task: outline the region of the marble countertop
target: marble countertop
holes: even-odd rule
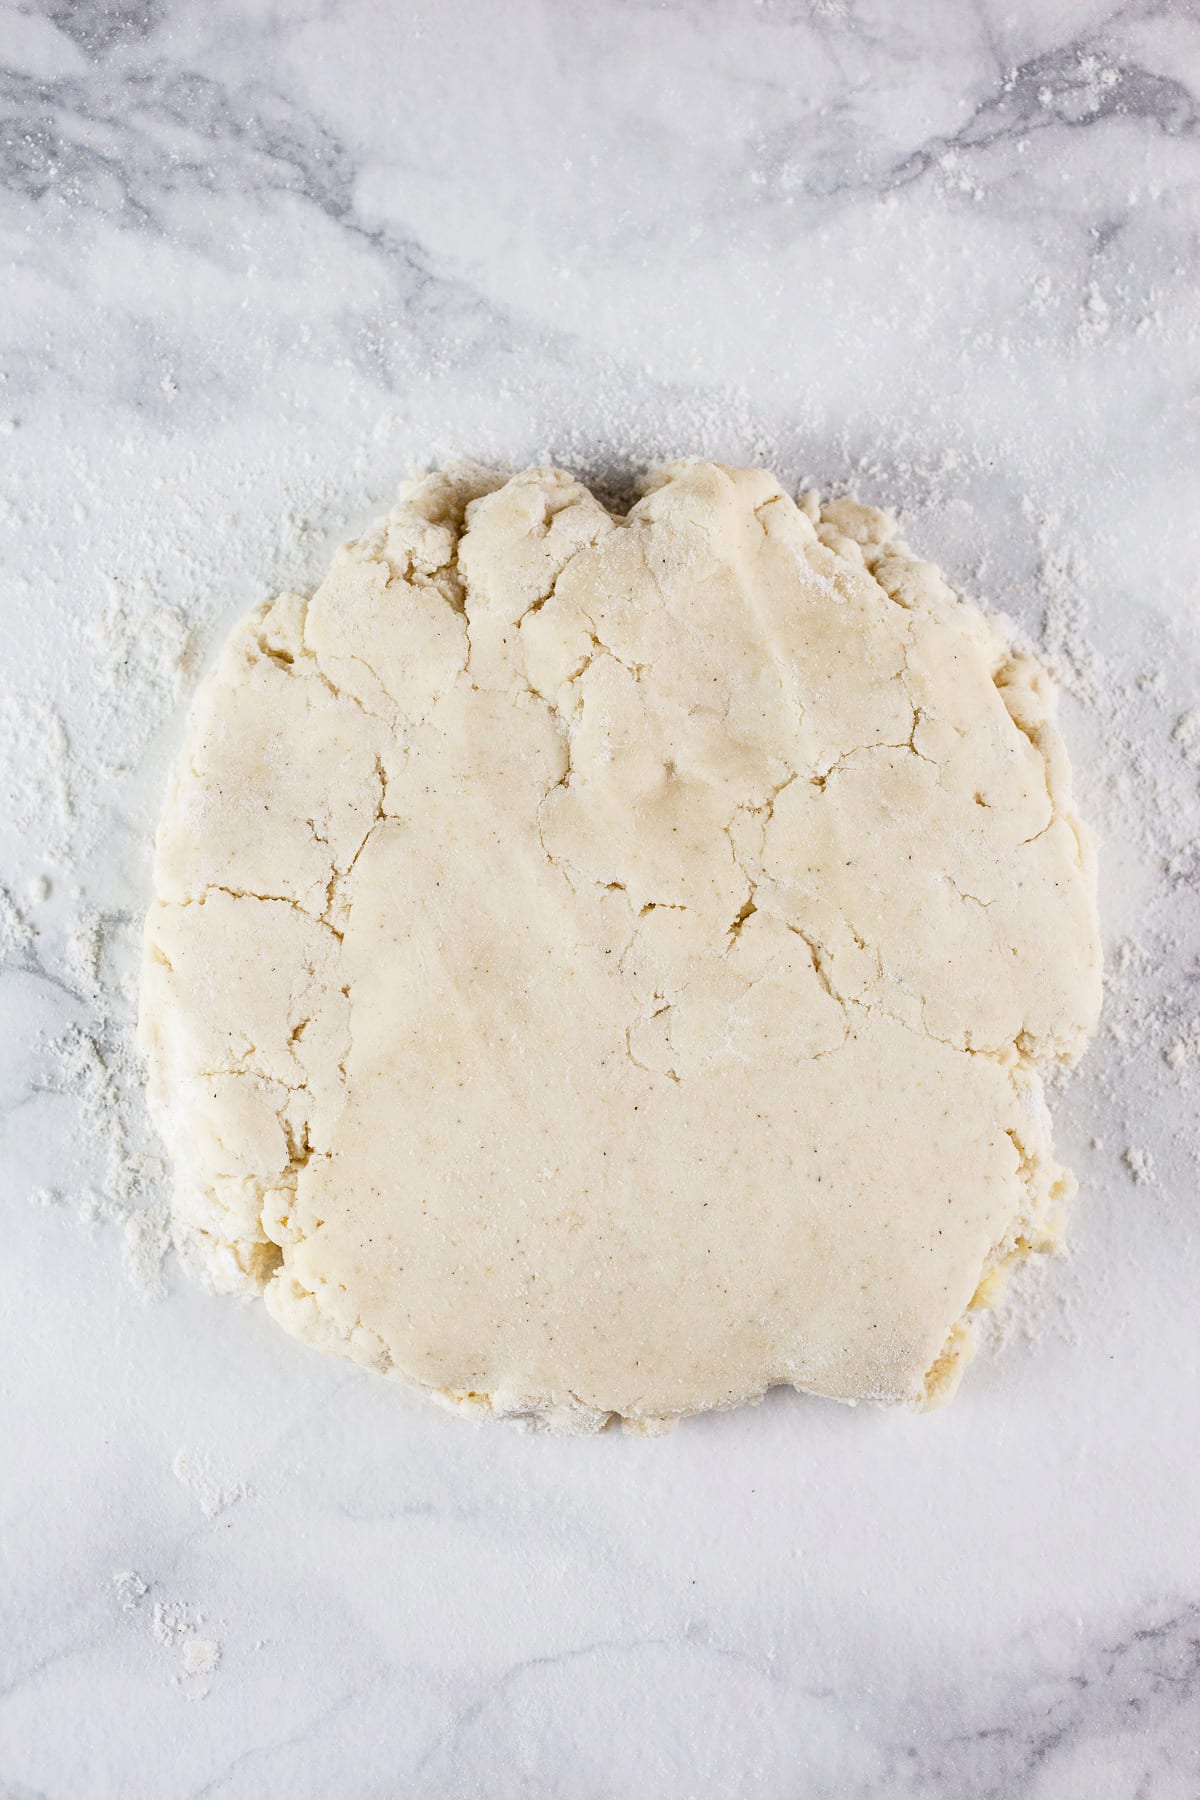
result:
[[[1200,1050],[1200,411],[1200,21],[1183,0],[947,0],[904,8],[876,0],[466,0],[382,6],[371,0],[23,0],[1,9],[3,305],[0,309],[0,539],[4,547],[0,856],[0,1463],[0,1794],[7,1800],[541,1796],[1178,1800],[1200,1793],[1200,1372],[1197,1337]],[[152,826],[193,681],[238,613],[272,587],[311,583],[330,552],[419,463],[462,453],[512,466],[550,457],[619,491],[652,458],[696,451],[901,506],[910,540],[1039,643],[1059,670],[1084,809],[1099,825],[1110,996],[1096,1052],[1055,1098],[1059,1145],[1082,1179],[1068,1258],[1026,1278],[945,1412],[900,1417],[783,1394],[657,1439],[564,1440],[466,1423],[286,1339],[258,1309],[200,1293],[164,1254],[162,1165],[145,1125],[128,1031]]]

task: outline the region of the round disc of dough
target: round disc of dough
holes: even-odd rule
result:
[[[381,523],[343,550],[311,601],[285,593],[241,623],[200,692],[159,835],[141,1004],[152,1103],[175,1161],[178,1234],[219,1285],[258,1289],[287,1330],[464,1405],[593,1430],[614,1414],[644,1430],[787,1383],[844,1399],[926,1403],[948,1392],[969,1343],[966,1315],[993,1295],[1007,1261],[1054,1242],[1070,1178],[1053,1160],[1040,1066],[1078,1054],[1098,1016],[1100,975],[1092,852],[1074,813],[1046,675],[898,541],[890,517],[848,501],[796,504],[768,473],[687,461],[659,468],[624,518],[556,469],[503,477],[472,467],[419,482]]]

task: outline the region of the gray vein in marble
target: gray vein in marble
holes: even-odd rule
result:
[[[1096,73],[1085,70],[1088,59],[1095,60],[1098,45],[1082,39],[1033,59],[1004,76],[961,129],[920,146],[884,174],[879,185],[887,192],[923,176],[948,152],[985,151],[1055,129],[1090,130],[1116,119],[1147,120],[1168,136],[1195,136],[1200,119],[1196,98],[1183,81],[1155,74],[1133,64],[1107,61],[1102,68],[1113,76],[1111,85],[1097,85]]]
[[[680,1637],[650,1636],[627,1639],[605,1639],[534,1657],[508,1666],[489,1680],[484,1691],[457,1713],[446,1731],[429,1747],[413,1771],[413,1780],[425,1780],[436,1764],[442,1764],[444,1783],[453,1784],[460,1745],[472,1728],[492,1709],[504,1710],[513,1703],[513,1691],[530,1678],[596,1659],[634,1657],[646,1650],[677,1651],[681,1649],[698,1649],[708,1655],[750,1668],[754,1673],[774,1682],[783,1678],[764,1660],[705,1639],[699,1628],[692,1628]],[[829,1694],[817,1694],[815,1698],[829,1698]]]
[[[1094,1737],[1101,1742],[1124,1721],[1143,1733],[1162,1727],[1178,1733],[1182,1760],[1172,1772],[1182,1773],[1189,1761],[1200,1781],[1200,1665],[1200,1603],[1196,1601],[1156,1624],[1133,1627],[1124,1639],[1096,1644],[1081,1667],[1059,1673],[1059,1693],[1041,1708],[1014,1697],[1013,1719],[950,1736],[928,1766],[926,1778],[944,1792],[964,1791],[985,1800],[1003,1800],[1029,1792],[1035,1781],[1070,1751]]]
[[[228,1790],[228,1782],[255,1765],[284,1751],[305,1745],[362,1699],[363,1685],[356,1685],[308,1721],[302,1730],[281,1738],[249,1746],[221,1768],[217,1774],[189,1793],[188,1800],[204,1800]]]
[[[806,176],[799,191],[810,197],[828,200],[891,194],[939,171],[946,156],[973,157],[997,148],[1010,149],[1050,130],[1088,131],[1115,120],[1147,121],[1168,137],[1194,137],[1200,127],[1200,109],[1195,92],[1183,78],[1160,75],[1108,51],[1106,33],[1130,18],[1154,17],[1161,7],[1118,8],[1104,30],[1062,43],[1014,67],[998,68],[994,81],[975,104],[968,119],[954,131],[933,136],[879,167],[850,163],[828,178]],[[778,169],[804,150],[803,127],[790,124],[776,129],[763,143],[765,166],[776,173],[771,197],[779,199]]]

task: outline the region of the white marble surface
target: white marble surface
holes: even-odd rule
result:
[[[837,1797],[1119,1800],[1200,1795],[1200,1369],[1196,1349],[1200,774],[1175,723],[1198,700],[1200,23],[1187,0],[948,0],[900,7],[885,0],[583,0],[380,4],[375,0],[41,0],[0,8],[2,618],[0,1132],[5,1226],[0,1269],[0,1796],[166,1800],[187,1796]],[[154,813],[193,677],[236,614],[272,584],[311,582],[330,549],[419,460],[459,451],[516,465],[546,454],[619,485],[648,456],[697,449],[903,504],[912,540],[1042,641],[1072,684],[1065,714],[1087,808],[1104,830],[1104,909],[1115,984],[1098,1052],[1058,1099],[1059,1141],[1083,1178],[1069,1258],[1027,1289],[945,1413],[892,1417],[787,1396],[653,1440],[561,1441],[464,1423],[286,1340],[257,1309],[202,1295],[156,1256],[161,1181],[138,1107],[128,998]]]

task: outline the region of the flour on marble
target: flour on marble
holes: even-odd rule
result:
[[[173,1665],[172,1683],[190,1699],[202,1699],[210,1692],[206,1679],[215,1674],[222,1662],[223,1648],[220,1639],[200,1632],[205,1622],[203,1613],[189,1602],[176,1598],[154,1597],[151,1584],[135,1570],[121,1570],[112,1575],[112,1587],[121,1611],[142,1621],[153,1644],[170,1658]]]
[[[131,1045],[141,918],[122,909],[106,910],[77,899],[93,841],[150,739],[175,709],[186,688],[193,639],[177,607],[159,605],[147,583],[123,589],[111,583],[105,606],[83,619],[95,688],[82,698],[89,753],[76,749],[52,700],[38,696],[6,700],[0,710],[0,763],[11,798],[10,818],[39,863],[55,867],[55,879],[38,866],[26,876],[24,905],[6,888],[0,888],[0,963],[18,966],[72,1000],[78,1019],[45,1045],[50,1072],[45,1087],[73,1098],[97,1171],[76,1190],[77,1216],[89,1228],[103,1223],[117,1228],[123,1270],[144,1299],[166,1295],[164,1264],[171,1240],[165,1200],[165,1166],[143,1117],[141,1065]],[[56,918],[43,924],[38,916],[54,898]]]
[[[148,1585],[136,1571],[126,1570],[115,1573],[112,1578],[112,1584],[122,1610],[129,1613],[135,1613],[148,1592]]]
[[[221,1660],[221,1643],[215,1639],[192,1636],[184,1640],[182,1650],[183,1672],[185,1676],[207,1676],[215,1672]]]
[[[8,889],[0,883],[0,967],[15,962],[27,952],[32,941],[32,928],[27,918]]]
[[[95,1033],[74,1026],[52,1045],[62,1089],[74,1098],[101,1163],[99,1187],[87,1187],[79,1198],[78,1213],[83,1225],[113,1224],[119,1230],[123,1268],[132,1286],[146,1299],[160,1299],[167,1293],[164,1264],[171,1239],[164,1198],[165,1166],[162,1158],[152,1148],[140,1110],[141,1068],[127,1035],[122,1035],[116,1010],[101,1014],[100,1030]],[[104,1009],[112,999],[101,990],[96,1004]]]
[[[171,1471],[175,1478],[192,1496],[205,1520],[213,1519],[250,1493],[244,1482],[228,1482],[220,1477],[206,1455],[179,1450],[172,1462]]]
[[[1164,1060],[1173,1071],[1180,1073],[1191,1063],[1200,1061],[1200,1014],[1190,1021],[1182,1034],[1174,1038],[1168,1043],[1163,1052]]]
[[[3,771],[9,824],[35,841],[43,857],[53,861],[68,860],[73,849],[78,802],[76,783],[78,763],[58,705],[46,696],[0,695],[0,767]]]
[[[1177,746],[1179,753],[1187,764],[1200,769],[1200,709],[1190,708],[1179,716],[1172,732],[1172,743]]]
[[[1037,584],[1043,607],[1039,648],[1063,686],[1084,706],[1096,708],[1112,681],[1103,666],[1089,627],[1084,595],[1095,583],[1095,572],[1082,549],[1063,537],[1061,522],[1042,522],[1039,531],[1040,562]]]

